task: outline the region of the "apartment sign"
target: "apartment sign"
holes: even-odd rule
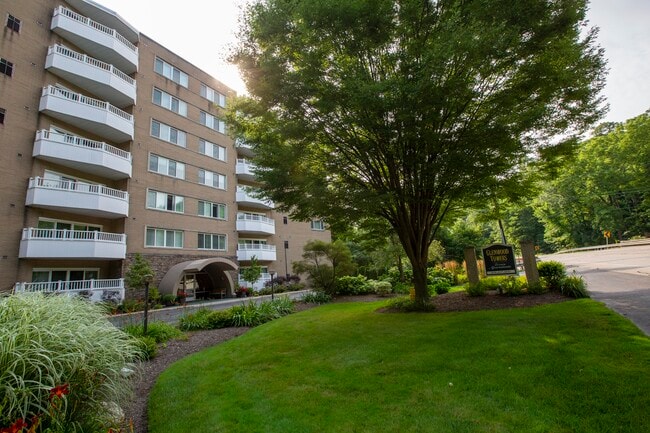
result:
[[[516,263],[514,249],[511,245],[499,244],[493,244],[482,249],[486,274],[487,276],[496,275],[517,275]]]

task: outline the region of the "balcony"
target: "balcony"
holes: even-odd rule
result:
[[[254,151],[251,145],[245,141],[241,139],[236,139],[235,142],[235,146],[238,154],[239,154],[246,157],[251,157],[254,155]]]
[[[236,174],[239,179],[249,181],[255,181],[256,177],[254,173],[255,165],[251,164],[249,160],[243,159],[237,159],[236,168]]]
[[[54,74],[71,82],[87,91],[120,107],[136,104],[136,81],[112,65],[72,50],[62,45],[53,45],[48,48],[48,54],[46,58],[45,68]]]
[[[41,259],[112,260],[120,260],[125,258],[126,250],[126,234],[121,234],[92,231],[59,230],[55,229],[24,228],[19,251],[19,258]]]
[[[53,86],[47,86],[43,88],[38,111],[52,117],[94,133],[108,140],[118,143],[134,139],[134,123],[133,116],[106,102],[95,99],[64,89]]]
[[[32,156],[84,172],[96,174],[104,178],[114,180],[130,178],[132,173],[132,161],[130,153],[103,142],[90,140],[79,136],[57,133],[47,130],[38,130],[36,136]]]
[[[112,302],[119,303],[123,301],[125,296],[125,288],[123,279],[105,279],[101,280],[58,281],[46,282],[28,282],[16,283],[14,287],[14,293],[18,294],[23,293],[31,293],[35,292],[48,293],[66,294],[70,296],[81,296],[95,302]]]
[[[37,178],[30,178],[26,201],[26,206],[29,206],[96,217],[109,218],[123,218],[128,216],[129,205],[127,192],[105,187],[101,185],[63,180]]]
[[[128,74],[136,72],[138,67],[138,48],[126,38],[115,30],[60,5],[54,11],[50,30],[71,42],[82,50],[103,61],[113,65]]]
[[[238,213],[237,216],[236,228],[238,232],[250,234],[263,235],[275,235],[275,221],[269,218],[259,215],[252,214]]]
[[[254,255],[259,261],[276,261],[276,249],[275,245],[261,244],[239,244],[237,251],[237,259],[240,261],[251,261]]]
[[[269,200],[260,199],[255,197],[255,189],[238,186],[236,193],[236,201],[238,205],[242,206],[246,206],[251,208],[264,209],[274,209],[274,203]]]

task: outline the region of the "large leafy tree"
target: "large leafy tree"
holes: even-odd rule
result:
[[[485,179],[505,179],[533,148],[547,144],[560,132],[566,138],[581,131],[601,116],[598,92],[604,83],[602,51],[595,46],[595,30],[583,32],[586,0],[282,0],[253,1],[244,12],[238,44],[231,55],[243,74],[250,96],[233,105],[228,119],[235,134],[247,140],[256,150],[257,174],[264,183],[264,193],[297,218],[324,217],[331,223],[381,217],[395,230],[412,265],[417,302],[427,301],[427,254],[437,228],[453,201],[481,188]]]

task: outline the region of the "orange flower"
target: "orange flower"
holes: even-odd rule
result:
[[[54,387],[50,391],[50,395],[49,397],[50,401],[55,397],[61,398],[65,395],[69,394],[69,384],[65,384]]]
[[[24,428],[28,427],[27,423],[21,418],[19,418],[9,427],[4,428],[0,429],[0,433],[18,433],[22,432]]]

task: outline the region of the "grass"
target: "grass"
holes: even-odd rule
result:
[[[263,325],[238,338],[179,361],[161,375],[150,398],[149,423],[150,433],[200,432],[500,432],[650,432],[650,340],[626,320],[592,300],[579,300],[527,309],[459,313],[409,314],[380,314],[375,312],[381,303],[329,304]]]

